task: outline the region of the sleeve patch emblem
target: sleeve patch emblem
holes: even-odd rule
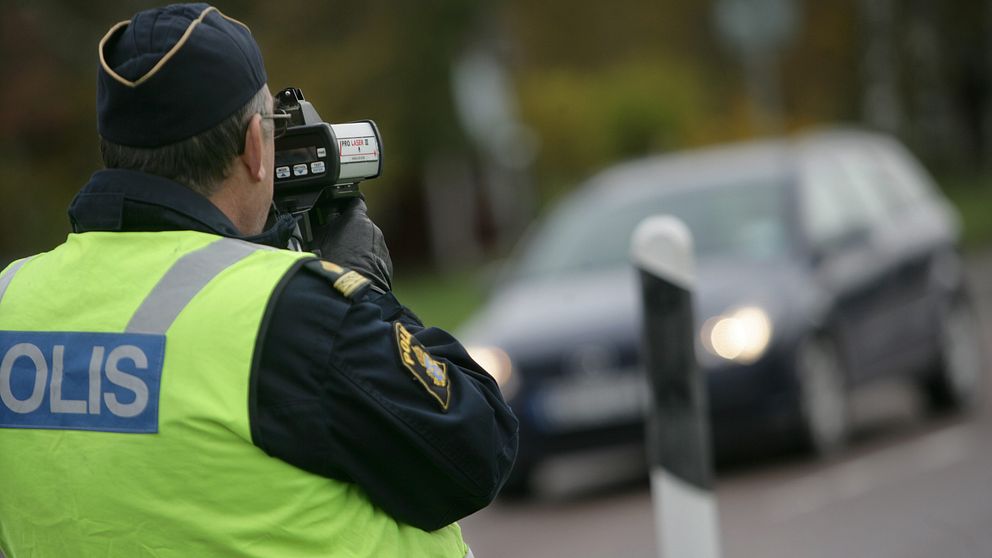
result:
[[[412,375],[440,405],[446,411],[450,402],[450,382],[447,374],[446,363],[435,360],[424,348],[422,344],[399,322],[395,322],[394,327],[400,359],[405,367]]]

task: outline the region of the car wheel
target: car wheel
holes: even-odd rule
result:
[[[938,335],[938,358],[936,371],[925,380],[923,387],[928,406],[932,411],[968,410],[976,406],[981,392],[984,373],[984,356],[980,324],[967,299],[962,297],[954,302],[948,309],[941,321],[941,329]]]
[[[827,457],[837,453],[846,445],[849,426],[847,391],[843,366],[834,343],[824,337],[813,337],[802,343],[797,353],[796,374],[799,386],[798,398],[800,417],[800,429],[804,448],[821,457]]]

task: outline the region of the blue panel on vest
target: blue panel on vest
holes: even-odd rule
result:
[[[121,333],[37,332],[0,331],[0,427],[81,430],[133,433],[158,433],[159,394],[165,347],[165,335]]]

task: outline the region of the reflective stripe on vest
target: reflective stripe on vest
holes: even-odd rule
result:
[[[0,300],[2,300],[3,296],[16,273],[20,270],[23,265],[33,257],[28,257],[14,262],[9,268],[6,273],[0,276]]]
[[[241,241],[221,238],[203,248],[185,255],[173,264],[138,308],[126,327],[127,333],[165,333],[179,314],[196,294],[220,273],[263,247]]]

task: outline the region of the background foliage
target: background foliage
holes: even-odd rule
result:
[[[898,134],[940,176],[951,175],[956,199],[988,199],[985,173],[992,144],[990,36],[992,3],[874,0],[794,0],[798,22],[791,39],[765,57],[780,104],[766,107],[755,96],[737,48],[721,38],[713,17],[717,1],[465,0],[384,1],[372,3],[218,0],[217,7],[250,25],[263,50],[273,91],[289,85],[300,87],[328,121],[375,118],[385,138],[385,176],[365,186],[373,215],[386,233],[400,274],[437,268],[463,269],[504,255],[529,221],[587,176],[618,159],[836,123],[862,124]],[[5,0],[0,6],[0,70],[7,79],[0,96],[0,262],[52,246],[69,232],[64,207],[99,164],[94,117],[96,43],[110,25],[154,4],[146,1]],[[461,126],[451,83],[451,65],[472,49],[490,54],[508,76],[513,111],[523,129],[524,164],[501,174],[486,151]],[[457,177],[443,190],[434,190],[437,175]],[[457,212],[432,201],[455,195]],[[518,218],[500,220],[500,203]],[[759,117],[774,111],[778,129]]]

